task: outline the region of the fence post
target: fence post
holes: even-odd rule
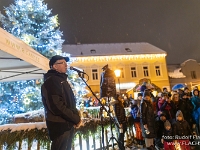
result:
[[[21,150],[22,148],[22,140],[19,141],[19,146],[18,150]]]
[[[37,150],[40,150],[40,141],[38,139],[37,144]]]

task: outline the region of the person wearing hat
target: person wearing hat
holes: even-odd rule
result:
[[[199,123],[200,109],[200,103],[199,90],[198,89],[194,89],[192,93],[194,95],[191,97],[191,101],[194,107],[192,114],[193,118],[193,119],[195,122],[194,126],[193,124],[193,129],[195,129],[197,127],[199,131]]]
[[[76,108],[76,102],[74,94],[68,82],[67,81],[67,77],[66,73],[67,69],[67,63],[70,59],[68,57],[64,57],[57,55],[55,55],[50,59],[49,64],[50,69],[44,76],[44,82],[41,88],[41,91],[42,99],[45,111],[45,116],[47,128],[50,139],[52,142],[51,146],[51,150],[71,150],[72,138],[73,140],[74,132],[74,127],[78,127],[81,123],[81,122],[78,110]]]
[[[133,118],[134,126],[136,134],[136,139],[138,148],[143,148],[144,142],[142,135],[142,132],[140,124],[140,105],[142,98],[142,93],[138,93],[138,96],[136,100],[132,100],[131,107],[131,114]]]
[[[192,95],[192,91],[191,93],[188,87],[185,87],[184,90],[184,94],[185,92],[189,99],[190,99]]]
[[[143,94],[143,99],[140,106],[140,117],[142,132],[142,136],[145,138],[145,142],[147,149],[154,149],[154,143],[153,141],[156,136],[155,131],[155,120],[153,106],[151,100],[151,95],[149,91],[147,90],[145,90]]]
[[[181,149],[191,150],[190,149],[189,140],[191,140],[190,136],[192,135],[192,132],[190,127],[187,121],[183,119],[185,118],[184,117],[183,114],[181,110],[178,110],[176,114],[176,121],[173,126],[173,136],[175,137],[175,141],[176,139],[180,144]]]
[[[158,149],[162,149],[164,146],[162,142],[161,141],[163,134],[164,128],[164,124],[166,121],[166,116],[165,112],[160,111],[159,115],[156,117],[155,124],[156,135],[155,142],[155,147]]]
[[[167,119],[164,124],[163,138],[164,148],[166,150],[175,150],[175,148],[173,144],[173,134],[171,124]]]
[[[116,99],[116,103],[114,105],[114,111],[116,115],[117,120],[119,123],[119,127],[117,128],[118,130],[118,146],[120,150],[125,150],[124,141],[124,137],[125,133],[127,130],[127,124],[125,112],[124,105],[124,100],[123,100],[121,95],[120,94],[116,94],[115,101]]]

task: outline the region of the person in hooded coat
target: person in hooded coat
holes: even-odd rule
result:
[[[143,99],[140,106],[140,117],[142,132],[143,137],[145,138],[145,142],[147,149],[154,149],[154,138],[156,137],[155,128],[155,119],[153,107],[151,100],[151,95],[149,91],[147,90],[145,90],[143,94]]]
[[[171,125],[169,121],[167,119],[164,124],[164,126],[163,137],[164,137],[166,138],[163,138],[164,144],[164,149],[167,150],[175,150],[175,148],[173,144],[172,145],[173,141],[173,133]]]
[[[193,91],[193,95],[191,99],[191,101],[194,107],[192,114],[194,120],[197,126],[198,127],[199,127],[199,123],[200,109],[200,103],[199,90],[198,89],[194,89]]]
[[[136,140],[139,148],[142,148],[144,143],[143,136],[142,138],[142,133],[140,123],[140,105],[142,98],[142,93],[138,93],[138,97],[137,100],[132,100],[131,107],[131,114],[133,118],[135,131],[136,131]]]
[[[189,139],[190,141],[190,135],[192,135],[192,132],[190,127],[187,121],[185,120],[184,119],[183,113],[179,110],[178,110],[176,114],[176,121],[173,126],[173,135],[178,142],[179,143],[180,143],[181,150],[183,149],[184,150],[190,150]],[[188,138],[183,138],[186,137]]]

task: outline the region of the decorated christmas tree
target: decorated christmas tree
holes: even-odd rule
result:
[[[15,36],[19,38],[43,55],[49,58],[56,54],[60,54],[61,53],[62,45],[64,41],[62,38],[61,40],[62,32],[59,30],[58,15],[52,16],[50,16],[52,11],[47,9],[47,4],[44,3],[43,0],[15,0],[15,4],[11,4],[10,6],[5,8],[5,14],[7,15],[0,14],[0,20],[2,24],[4,29]]]
[[[51,10],[47,10],[47,5],[41,0],[16,0],[15,4],[11,4],[10,6],[5,8],[5,14],[7,15],[0,14],[0,20],[5,30],[9,32],[22,40],[34,49],[43,55],[49,58],[56,54],[63,55],[71,56],[68,54],[62,54],[62,51],[61,51],[64,40],[61,39],[62,33],[59,29],[58,16],[51,16]],[[20,81],[0,83],[0,124],[9,123],[11,118],[14,114],[23,113],[30,111],[37,110],[43,107],[42,103],[41,98],[40,88],[44,80],[41,79],[39,80]],[[82,100],[83,95],[87,94],[83,81],[79,78],[77,74],[70,70],[68,70],[67,74],[70,82],[75,94],[77,101],[77,107]]]

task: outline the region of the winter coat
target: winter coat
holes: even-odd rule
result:
[[[44,76],[44,80],[45,80],[41,88],[42,99],[45,111],[45,115],[46,123],[49,135],[51,140],[53,140],[61,135],[66,131],[71,130],[72,127],[80,122],[80,117],[77,109],[76,108],[76,104],[75,97],[71,88],[67,81],[67,75],[64,73],[60,73],[54,70],[49,70]]]
[[[191,101],[194,107],[192,114],[194,120],[196,124],[199,124],[200,108],[200,98],[197,96],[193,96],[191,99]]]
[[[166,116],[166,119],[172,121],[170,120],[175,119],[175,115],[176,111],[175,106],[173,100],[172,102],[171,100],[169,104],[166,100],[161,107],[160,110],[165,112]]]
[[[191,99],[191,101],[194,107],[194,110],[197,110],[200,106],[200,98],[197,96],[193,96]]]
[[[176,135],[181,136],[185,136],[192,135],[192,132],[190,127],[187,121],[185,120],[179,121],[177,120],[173,125],[173,135],[176,136]]]
[[[160,117],[157,117],[155,123],[155,124],[156,138],[160,138],[161,139],[163,135],[164,127],[164,123],[161,119],[160,121]]]
[[[180,99],[177,101],[173,101],[175,106],[175,111],[176,113],[179,109],[178,108]]]
[[[146,138],[154,138],[156,137],[155,130],[155,120],[153,107],[150,101],[145,100],[143,99],[140,106],[140,117],[142,132],[143,137]],[[147,127],[150,132],[149,134],[146,134],[144,127],[145,124],[147,124]]]
[[[125,110],[123,105],[121,101],[118,100],[116,104],[114,105],[114,109],[117,119],[120,125],[121,123],[123,126],[123,130],[124,132],[127,131],[127,123],[126,119]]]
[[[191,125],[195,122],[194,121],[192,117],[192,114],[194,106],[193,105],[191,101],[192,100],[187,99],[183,99],[183,98],[179,100],[178,109],[182,111],[184,118],[188,123],[190,126],[191,127],[193,126]]]
[[[173,137],[173,132],[172,127],[170,130],[166,130],[164,127],[163,134],[163,135],[167,137],[168,136],[169,137]],[[163,139],[167,142],[172,142],[174,140],[169,138],[165,138]]]
[[[141,93],[143,93],[147,88],[145,84],[143,84],[140,89]]]
[[[131,114],[134,120],[134,122],[140,122],[140,115],[139,117],[140,113],[139,110],[140,112],[140,110],[137,104],[135,105],[131,105]]]

